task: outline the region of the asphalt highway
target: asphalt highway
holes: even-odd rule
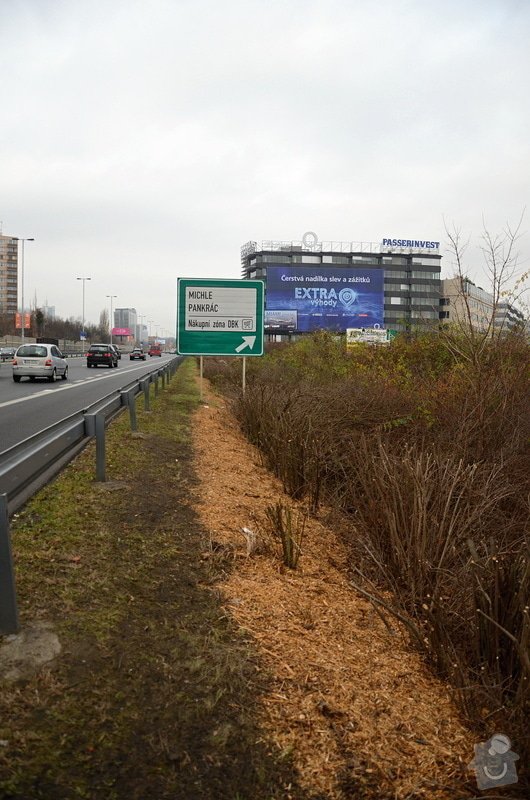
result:
[[[113,392],[117,391],[138,378],[155,370],[175,356],[149,357],[145,362],[131,361],[125,353],[119,362],[118,368],[111,369],[103,367],[87,368],[85,358],[81,357],[68,359],[69,374],[66,382],[60,379],[52,384],[43,379],[36,379],[33,383],[24,378],[18,384],[13,382],[11,362],[3,362],[0,366],[0,454],[8,448],[69,415],[84,409]]]

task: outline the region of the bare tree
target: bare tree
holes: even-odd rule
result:
[[[475,324],[471,303],[469,287],[474,286],[465,269],[464,256],[469,244],[469,239],[464,240],[460,229],[453,225],[450,229],[444,220],[445,229],[458,281],[458,296],[462,312],[460,318],[455,319],[453,326],[445,327],[443,332],[448,344],[455,356],[477,363],[489,342],[505,333],[505,322],[500,316],[501,305],[510,304],[520,300],[527,289],[526,284],[530,272],[520,273],[517,244],[522,235],[521,230],[524,214],[524,210],[517,224],[514,228],[508,222],[500,234],[494,234],[489,231],[484,219],[480,248],[483,255],[489,285],[491,300],[491,307],[483,326]]]
[[[109,320],[109,313],[107,309],[103,309],[100,313],[99,322],[99,328],[101,336],[104,337],[110,333]]]
[[[483,218],[482,251],[493,295],[493,315],[489,332],[492,338],[495,334],[495,316],[500,304],[503,300],[512,303],[517,300],[516,294],[520,293],[523,276],[518,275],[519,267],[519,254],[515,247],[522,235],[521,230],[524,214],[524,209],[514,229],[508,222],[500,234],[492,235],[488,229]],[[502,333],[503,325],[500,325],[497,334]]]

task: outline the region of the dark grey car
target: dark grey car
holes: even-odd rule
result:
[[[96,367],[102,365],[110,368],[118,366],[118,358],[115,349],[109,344],[93,344],[89,349],[87,355],[87,367]]]
[[[2,347],[0,350],[0,360],[3,361],[12,360],[14,357],[16,352],[16,348],[12,347]]]

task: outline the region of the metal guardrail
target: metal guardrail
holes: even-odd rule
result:
[[[113,392],[86,408],[66,417],[5,451],[0,456],[0,494],[6,494],[8,499],[8,510],[11,515],[34,493],[40,488],[85,446],[91,438],[95,436],[94,416],[103,416],[106,422],[123,407],[131,407],[129,398],[143,392],[145,397],[144,386],[154,381],[157,389],[160,376],[174,374],[181,360],[177,357],[152,372],[136,379],[121,389]]]
[[[124,407],[128,408],[132,430],[137,430],[136,409],[136,396],[143,392],[145,409],[149,410],[150,383],[154,383],[155,396],[159,394],[159,379],[163,389],[182,361],[182,357],[177,357],[148,374],[136,379],[125,387],[110,394],[85,409],[65,418],[3,452],[0,456],[0,635],[18,633],[19,624],[9,525],[9,517],[54,476],[95,436],[96,442],[96,480],[105,481],[105,427],[109,420]]]

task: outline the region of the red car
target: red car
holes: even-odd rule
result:
[[[161,357],[162,353],[160,347],[157,345],[152,345],[149,349],[148,353],[150,357],[151,356],[157,356]]]

